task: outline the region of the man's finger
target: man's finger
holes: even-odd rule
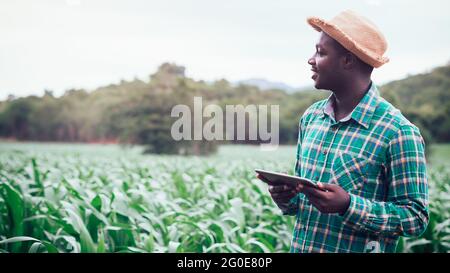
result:
[[[270,191],[269,189],[269,191],[272,196],[275,195],[293,194],[297,194],[298,193],[294,190],[296,189],[287,189],[289,190],[274,191]]]
[[[294,188],[287,185],[283,185],[279,186],[269,186],[269,192],[273,193],[277,193],[282,192],[290,191],[294,190]]]
[[[291,199],[297,195],[296,193],[292,192],[288,192],[284,193],[275,193],[271,194],[272,198],[275,200],[287,200]]]
[[[322,199],[326,197],[326,192],[322,190],[311,187],[305,186],[307,187],[304,187],[302,192],[309,197],[310,196],[312,196],[316,198]]]
[[[322,212],[325,212],[326,208],[323,206],[322,199],[319,199],[315,197],[311,196],[312,197],[308,198],[309,202],[317,209]]]
[[[329,191],[334,192],[336,190],[336,186],[338,185],[331,184],[319,182],[318,181],[317,185],[319,188],[320,189],[324,191]]]

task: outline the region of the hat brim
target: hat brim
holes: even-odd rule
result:
[[[320,32],[323,31],[339,43],[345,48],[354,54],[364,62],[376,68],[377,68],[386,63],[389,62],[389,58],[386,57],[374,56],[374,54],[364,49],[355,41],[345,33],[337,26],[329,23],[322,19],[317,17],[307,17],[307,23],[312,26],[315,30]]]

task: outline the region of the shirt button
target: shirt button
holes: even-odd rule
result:
[[[323,155],[326,155],[328,153],[326,152],[328,151],[324,150],[322,151]]]

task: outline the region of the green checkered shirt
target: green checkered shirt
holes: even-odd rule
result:
[[[281,205],[283,213],[287,215],[297,215],[290,252],[395,252],[399,236],[419,236],[426,228],[429,219],[428,206],[428,191],[424,142],[417,127],[410,122],[393,106],[380,96],[375,84],[371,86],[354,110],[345,118],[336,123],[334,116],[332,94],[328,99],[317,102],[307,109],[300,120],[295,175],[324,183],[334,183],[339,185],[350,194],[350,206],[343,215],[322,213],[310,204],[304,194],[299,194],[287,204]]]

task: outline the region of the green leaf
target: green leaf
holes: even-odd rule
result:
[[[42,246],[44,245],[40,242],[37,242],[33,243],[28,252],[31,253],[38,253],[39,250],[41,246]]]
[[[7,182],[0,183],[0,191],[4,200],[6,204],[9,220],[8,221],[9,231],[8,233],[9,237],[23,235],[24,231],[24,216],[25,212],[24,203],[23,199],[20,193]],[[17,244],[12,247],[12,252],[17,252],[21,249],[21,244]]]
[[[105,235],[103,231],[100,229],[98,233],[97,254],[98,253],[105,253],[106,251]]]
[[[70,218],[72,226],[73,226],[80,236],[81,253],[82,252],[94,253],[96,251],[96,247],[85,225],[80,216],[71,209],[70,208],[66,208],[66,212],[67,212]]]
[[[132,252],[137,253],[146,253],[146,250],[135,247],[128,247],[127,249]]]
[[[97,211],[101,211],[102,201],[101,197],[98,194],[92,199],[91,204]]]
[[[2,240],[1,242],[0,240],[0,244],[14,243],[18,242],[31,241],[39,242],[41,241],[32,237],[24,236],[17,236],[15,237],[14,237]]]
[[[145,240],[144,245],[147,252],[153,252],[155,244],[154,240],[152,235],[149,235]]]
[[[32,158],[32,164],[34,179],[35,183],[39,190],[38,193],[38,195],[43,196],[44,194],[44,186],[41,179],[41,174],[38,168],[37,163],[35,158]]]
[[[170,241],[168,247],[168,252],[170,253],[174,253],[178,252],[178,250],[181,244],[178,242]]]
[[[59,253],[58,249],[55,246],[48,242],[43,241],[42,243],[46,248],[48,253]]]
[[[269,248],[262,243],[253,238],[252,238],[247,241],[248,246],[249,245],[254,245],[258,247],[262,250],[262,252],[266,253],[270,253],[271,252]],[[253,252],[252,250],[251,252]]]

